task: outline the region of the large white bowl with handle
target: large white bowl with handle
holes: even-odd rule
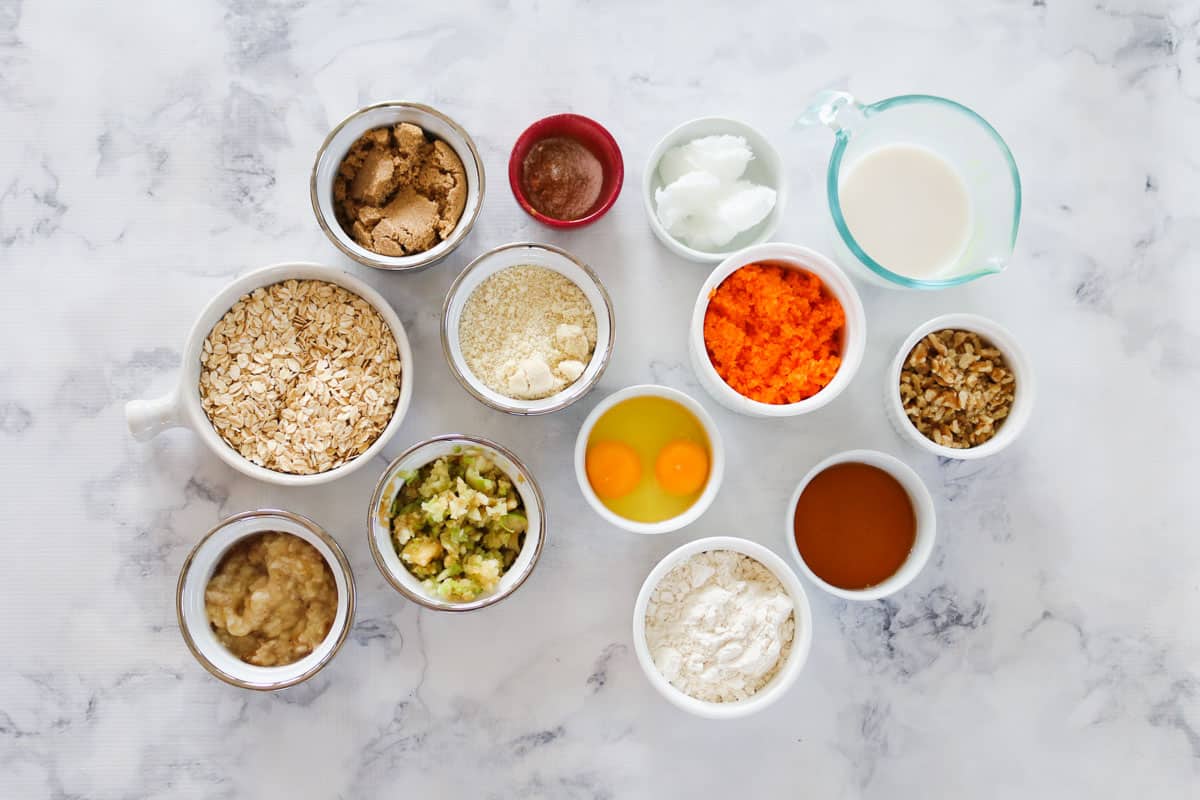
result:
[[[402,323],[384,297],[363,281],[339,269],[312,263],[281,263],[252,271],[230,283],[210,301],[193,325],[183,352],[183,360],[178,388],[161,398],[129,401],[125,409],[128,426],[135,439],[145,442],[168,428],[188,427],[225,463],[247,476],[270,483],[287,486],[307,486],[328,482],[353,472],[377,455],[397,431],[410,405],[413,378],[412,351]],[[337,285],[362,298],[378,312],[388,325],[395,339],[401,363],[401,382],[398,400],[390,421],[374,442],[359,456],[325,472],[303,475],[280,472],[253,463],[224,441],[213,426],[201,404],[199,385],[202,345],[212,329],[238,299],[256,289],[292,279],[325,281]]]

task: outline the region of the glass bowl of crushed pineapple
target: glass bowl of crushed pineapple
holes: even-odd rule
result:
[[[540,555],[545,535],[545,509],[542,494],[526,467],[513,453],[493,442],[469,435],[449,434],[422,441],[406,450],[388,466],[376,487],[369,510],[369,542],[373,558],[387,581],[406,598],[433,610],[461,612],[487,607],[514,593],[530,575]]]

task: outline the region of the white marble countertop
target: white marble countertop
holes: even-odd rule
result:
[[[1185,2],[743,3],[723,14],[693,3],[672,13],[641,2],[558,4],[516,0],[451,11],[448,4],[194,2],[105,4],[0,1],[0,270],[4,283],[0,320],[0,523],[7,545],[0,563],[0,795],[6,798],[761,797],[1195,797],[1200,780],[1200,538],[1185,476],[1200,476],[1200,437],[1189,409],[1200,388],[1200,270],[1192,271],[1200,236],[1200,9]],[[529,584],[493,610],[459,617],[418,612],[385,584],[369,556],[362,518],[382,461],[319,490],[286,491],[239,478],[184,430],[138,445],[126,433],[122,404],[172,387],[186,330],[209,296],[239,271],[293,258],[350,266],[317,229],[306,187],[314,152],[333,123],[360,105],[387,98],[427,101],[459,120],[476,138],[488,172],[486,199],[475,232],[445,263],[414,277],[357,271],[387,296],[410,330],[417,367],[414,405],[389,453],[436,432],[473,431],[513,447],[540,477],[553,517],[548,547]],[[861,290],[872,330],[863,369],[842,398],[811,417],[771,423],[732,416],[703,395],[686,363],[685,324],[706,268],[673,258],[651,236],[637,190],[645,156],[662,132],[690,117],[722,113],[755,123],[775,141],[787,164],[793,198],[777,238],[825,247],[821,185],[831,137],[790,127],[811,92],[843,87],[868,100],[919,90],[954,97],[981,111],[1007,138],[1024,173],[1025,205],[1018,248],[1007,274],[937,294]],[[811,590],[816,638],[808,665],[787,698],[757,717],[726,723],[699,721],[666,704],[643,678],[630,647],[630,615],[638,585],[660,556],[693,536],[736,533],[784,552],[780,518],[795,482],[820,457],[855,446],[897,453],[927,479],[941,516],[934,558],[912,586],[887,601],[853,605]],[[309,684],[269,696],[237,690],[210,678],[183,647],[172,606],[177,572],[190,546],[222,515],[265,505],[285,506],[321,521],[351,555],[361,597],[353,635],[333,664]],[[490,246],[525,238],[559,243],[591,263],[609,285],[618,315],[616,355],[599,388],[565,413],[518,420],[481,407],[454,382],[442,360],[437,330],[441,296],[466,261]],[[692,392],[714,413],[730,449],[727,479],[714,507],[690,530],[637,538],[606,525],[583,503],[570,470],[570,447],[584,414],[610,390],[651,380]],[[1033,354],[1041,386],[1035,416],[1020,443],[984,463],[941,463],[906,446],[888,426],[878,400],[880,372],[903,336],[925,318],[955,309],[982,312],[1009,326]],[[579,233],[546,231],[518,210],[505,180],[508,148],[529,121],[570,109],[609,125],[625,152],[626,188],[609,217]]]

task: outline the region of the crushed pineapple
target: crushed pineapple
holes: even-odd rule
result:
[[[521,498],[510,480],[479,448],[465,448],[460,452],[439,458],[406,475],[389,508],[388,522],[399,559],[433,597],[465,603],[494,591],[505,571],[513,564],[523,545],[528,523]]]

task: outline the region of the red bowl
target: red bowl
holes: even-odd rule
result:
[[[573,228],[588,225],[603,216],[614,204],[622,188],[624,172],[622,155],[614,137],[596,121],[581,115],[565,113],[550,116],[537,121],[528,127],[520,136],[514,146],[509,161],[509,180],[514,197],[522,208],[537,221],[554,228]],[[603,180],[597,205],[586,216],[572,220],[563,220],[550,217],[536,210],[528,200],[521,185],[521,170],[525,158],[536,143],[551,136],[564,136],[577,139],[602,163]]]

